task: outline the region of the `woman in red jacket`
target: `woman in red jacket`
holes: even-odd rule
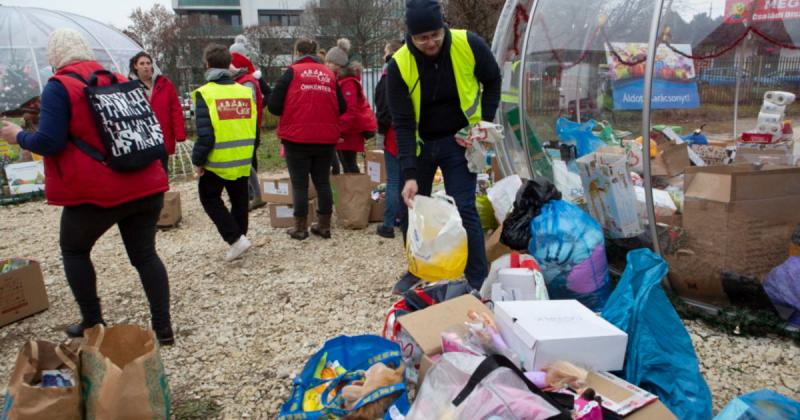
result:
[[[326,65],[337,77],[337,81],[347,104],[347,110],[340,118],[341,141],[336,146],[338,157],[341,162],[344,173],[360,173],[357,163],[357,153],[364,153],[366,139],[374,137],[377,127],[377,121],[364,92],[360,80],[363,67],[359,62],[349,60],[348,55],[350,44],[349,40],[342,38],[337,41],[337,46],[330,49],[326,56]],[[339,173],[338,163],[334,162],[333,174]]]
[[[186,138],[183,111],[174,84],[165,76],[154,73],[153,62],[151,56],[143,51],[132,57],[129,63],[130,78],[139,80],[146,92],[152,108],[164,134],[164,142],[168,155],[174,155],[176,148],[176,142],[183,142]],[[168,156],[162,162],[164,169],[168,174]]]
[[[167,272],[155,249],[156,224],[163,206],[163,194],[168,188],[167,177],[159,162],[154,161],[142,170],[117,173],[77,147],[74,138],[97,150],[104,150],[84,89],[85,85],[75,74],[87,81],[96,71],[103,70],[85,39],[75,29],[59,29],[51,34],[48,43],[48,61],[57,71],[42,90],[38,132],[25,132],[15,124],[3,120],[0,138],[44,156],[45,174],[45,192],[48,204],[63,206],[60,224],[60,245],[65,275],[82,315],[82,322],[68,327],[66,331],[70,337],[82,337],[84,329],[104,322],[97,290],[96,274],[90,256],[94,243],[108,230],[116,225],[119,231],[130,261],[137,270],[149,303],[153,328],[160,343],[166,346],[174,342],[169,306],[169,289]],[[99,85],[109,84],[108,76],[99,76]],[[123,75],[115,75],[120,82],[127,81]]]

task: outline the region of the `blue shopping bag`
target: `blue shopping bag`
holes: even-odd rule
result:
[[[344,401],[339,390],[341,386],[363,379],[366,370],[371,366],[380,362],[397,369],[402,362],[402,355],[398,344],[375,335],[362,335],[360,336],[340,336],[327,341],[318,352],[310,358],[300,373],[294,380],[292,393],[281,409],[278,420],[299,420],[343,417],[364,406],[385,397],[393,395],[394,400],[388,410],[405,414],[410,407],[405,382],[380,388],[363,397],[355,406],[349,409],[342,408]],[[319,370],[320,361],[336,361],[342,372],[333,378],[323,379],[315,377],[315,372]],[[321,387],[325,387],[319,396],[321,406],[314,410],[304,410],[303,404],[305,395]]]

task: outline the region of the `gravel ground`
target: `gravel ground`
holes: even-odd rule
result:
[[[290,390],[292,376],[325,340],[341,334],[380,333],[385,311],[393,301],[389,288],[404,266],[401,239],[387,240],[374,235],[374,227],[361,231],[335,230],[333,240],[310,239],[300,242],[289,239],[282,229],[271,229],[266,207],[250,213],[251,237],[257,245],[240,261],[226,264],[222,260],[227,247],[199,205],[194,182],[182,182],[172,187],[182,193],[183,221],[178,228],[158,233],[158,250],[170,273],[173,321],[177,331],[177,346],[162,350],[176,407],[184,413],[217,405],[220,409],[220,418],[274,418]],[[78,311],[65,280],[57,246],[60,209],[37,202],[0,208],[0,256],[30,257],[41,261],[50,302],[50,310],[0,329],[0,381],[6,384],[19,347],[29,338],[61,340],[64,326],[79,319]],[[789,341],[775,338],[746,338],[726,335],[698,323],[688,322],[689,329],[718,410],[736,395],[766,387],[800,400],[800,348]],[[98,241],[93,253],[106,320],[111,323],[149,323],[146,301],[137,276],[128,261],[117,230],[112,230]]]

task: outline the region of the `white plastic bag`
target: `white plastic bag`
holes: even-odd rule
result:
[[[499,270],[512,267],[511,254],[506,254],[501,256],[491,263],[489,273],[480,290],[481,299],[496,301],[504,299],[495,295],[495,291],[505,292],[504,287],[499,280]],[[535,290],[535,300],[549,300],[549,297],[543,275],[540,270],[534,270],[534,280],[532,286]],[[535,259],[531,256],[527,254],[520,254],[519,259],[521,264],[525,264],[526,261],[533,261],[538,266]]]
[[[463,130],[456,136],[459,143],[466,148],[465,157],[467,160],[469,170],[473,173],[482,173],[488,165],[487,158],[489,149],[495,144],[503,141],[503,126],[485,121],[482,121],[472,126],[467,130]]]
[[[491,203],[494,210],[495,216],[499,223],[502,224],[506,217],[511,211],[515,202],[517,193],[522,186],[522,181],[519,175],[515,174],[504,178],[497,182],[487,190],[487,195]]]
[[[554,160],[553,163],[554,183],[556,187],[562,194],[562,198],[567,201],[573,203],[581,203],[585,201],[583,195],[584,191],[581,179],[579,174],[569,170],[565,162],[561,160]]]
[[[414,199],[413,208],[409,208],[409,223],[407,239],[407,256],[409,272],[422,279],[431,282],[456,279],[461,277],[466,266],[467,256],[467,236],[455,203],[452,197],[437,194],[432,197],[417,195]]]
[[[495,359],[463,353],[451,352],[443,354],[440,360],[433,365],[426,375],[423,383],[409,412],[406,416],[406,420],[448,419],[510,419],[543,420],[557,415],[561,412],[543,397],[532,391],[520,376],[522,372],[516,372],[506,367],[494,367],[484,378],[474,377],[478,384],[469,392],[468,383],[473,375],[485,361]]]

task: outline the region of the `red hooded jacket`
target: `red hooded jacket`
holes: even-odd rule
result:
[[[279,122],[277,135],[281,139],[297,143],[318,144],[336,144],[340,138],[339,119],[339,104],[336,89],[336,79],[334,74],[326,67],[310,58],[304,58],[291,65],[292,77],[285,96],[283,110]]]
[[[252,88],[255,92],[257,108],[257,116],[258,128],[260,128],[262,124],[263,106],[263,95],[260,88],[258,80],[250,73],[244,73],[239,76],[235,78],[235,82],[241,84],[248,83],[248,82],[252,84]]]
[[[364,93],[359,78],[352,76],[346,76],[339,79],[338,83],[347,104],[347,110],[340,118],[340,127],[341,135],[344,141],[337,144],[337,150],[343,150],[360,152],[364,152],[365,139],[363,135],[364,132],[376,132],[377,128],[377,121]]]
[[[45,172],[45,192],[49,204],[65,206],[91,204],[108,208],[168,190],[168,180],[160,161],[155,161],[144,169],[133,172],[116,172],[93,159],[78,149],[72,141],[68,141],[63,151],[56,156],[44,156]],[[80,81],[66,74],[76,73],[88,80],[94,71],[104,69],[101,65],[94,61],[83,61],[70,64],[59,69],[53,77],[64,86],[69,96],[71,105],[70,111],[69,134],[84,141],[97,150],[104,150],[84,90],[85,85]],[[123,75],[115,74],[121,83],[127,80]],[[107,77],[101,77],[101,84],[108,83]]]
[[[176,149],[176,141],[184,141],[186,137],[182,105],[180,104],[174,84],[165,76],[160,75],[156,77],[149,101],[157,119],[162,129],[164,136],[165,147],[169,155],[174,154]]]

